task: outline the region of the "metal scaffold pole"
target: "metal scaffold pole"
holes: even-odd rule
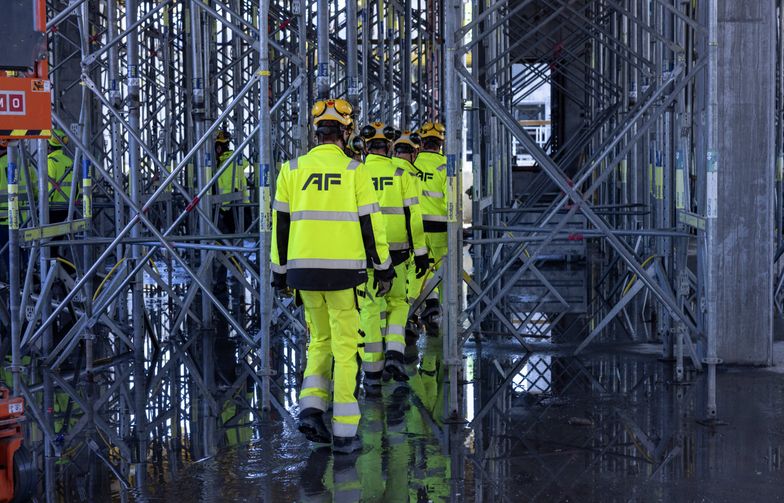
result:
[[[445,412],[446,417],[458,419],[461,412],[458,393],[460,371],[463,363],[460,345],[461,334],[458,319],[462,309],[462,181],[461,133],[463,125],[462,110],[461,86],[455,70],[456,58],[458,58],[456,33],[460,27],[462,16],[462,2],[455,0],[446,0],[444,12],[445,53],[444,81],[445,85],[445,121],[446,133],[445,152],[447,160],[447,226],[448,248],[444,278],[446,310],[443,346],[445,363],[447,370],[448,408]]]

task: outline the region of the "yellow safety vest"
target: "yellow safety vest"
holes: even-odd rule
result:
[[[446,167],[446,159],[443,155],[432,152],[420,152],[415,161],[414,166],[420,171],[419,175],[422,191],[421,203],[425,232],[447,232],[447,209],[446,194],[447,190]]]
[[[62,149],[57,149],[48,154],[48,175],[49,179],[48,188],[50,194],[49,199],[52,202],[63,203],[69,201],[71,192],[71,186],[73,175],[73,160],[65,154]]]
[[[391,265],[385,229],[379,203],[366,167],[361,163],[347,157],[338,145],[324,144],[313,148],[305,155],[284,163],[277,178],[276,192],[272,208],[273,220],[271,251],[271,270],[277,274],[286,274],[288,287],[304,290],[325,291],[351,289],[367,280],[368,261],[376,270],[387,270]]]
[[[244,175],[244,169],[238,169],[237,162],[232,162],[230,166],[220,175],[217,182],[219,195],[240,192],[243,194],[242,202],[246,203],[250,202],[248,189],[246,179]],[[218,169],[220,169],[223,165],[232,155],[234,151],[226,151],[219,157]],[[220,204],[226,206],[230,204],[230,201],[225,201]]]
[[[370,153],[365,160],[365,165],[371,178],[379,200],[386,230],[388,243],[394,266],[401,263],[407,259],[412,250],[418,255],[427,255],[419,198],[416,181],[405,168],[396,165],[391,158]]]

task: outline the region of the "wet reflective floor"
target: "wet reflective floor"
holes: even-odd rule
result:
[[[705,374],[688,375],[686,384],[672,383],[673,366],[650,355],[612,353],[571,357],[545,352],[523,355],[503,349],[476,348],[466,359],[462,390],[467,423],[445,425],[440,419],[440,394],[416,375],[409,387],[388,385],[381,398],[361,400],[363,449],[358,455],[333,457],[329,449],[312,449],[290,421],[276,420],[261,426],[252,444],[228,449],[181,471],[175,480],[151,486],[148,494],[135,501],[208,502],[362,501],[373,502],[484,501],[595,502],[784,502],[784,373],[763,369],[721,369],[717,381],[720,425],[705,425]]]

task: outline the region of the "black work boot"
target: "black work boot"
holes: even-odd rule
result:
[[[421,319],[425,327],[426,335],[433,337],[437,337],[439,334],[442,316],[441,307],[437,299],[427,299],[426,302],[425,307],[421,314]]]
[[[323,419],[323,412],[319,411],[314,413],[310,413],[300,414],[298,426],[298,430],[310,441],[317,444],[329,444],[332,440],[332,436]]]
[[[333,453],[340,454],[349,454],[362,449],[362,442],[358,436],[350,437],[341,437],[335,436],[332,440],[332,447]]]
[[[391,352],[386,354],[386,361],[384,371],[385,377],[387,381],[391,378],[398,382],[404,382],[409,380],[409,376],[407,374],[403,360],[403,356],[396,352]]]

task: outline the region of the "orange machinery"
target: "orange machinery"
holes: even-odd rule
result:
[[[51,87],[48,78],[48,69],[46,35],[46,19],[45,0],[24,1],[15,0],[7,4],[3,1],[5,13],[0,19],[0,39],[5,51],[0,57],[0,139],[15,140],[51,137]]]
[[[24,400],[20,397],[11,397],[10,392],[7,388],[0,386],[0,503],[18,503],[29,501],[32,497],[36,487],[35,469],[28,450],[23,446],[22,424],[25,420],[24,411]]]

